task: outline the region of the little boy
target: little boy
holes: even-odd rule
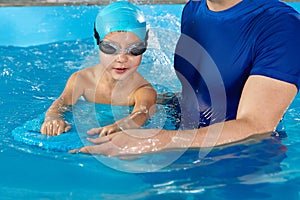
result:
[[[62,94],[54,102],[47,111],[45,117],[44,122],[41,127],[41,133],[53,136],[69,131],[71,127],[63,118],[64,111],[68,105],[73,105],[77,102],[78,98],[83,97],[86,101],[93,102],[97,104],[108,104],[122,106],[134,106],[131,114],[127,117],[107,126],[99,128],[94,128],[88,131],[88,134],[99,134],[99,136],[107,135],[124,129],[137,128],[143,125],[155,110],[156,92],[149,82],[142,77],[137,71],[142,59],[142,54],[146,51],[147,45],[147,38],[146,23],[142,11],[134,5],[126,1],[119,1],[110,4],[100,11],[96,19],[94,26],[94,34],[95,40],[99,49],[100,63],[94,66],[79,71],[72,74],[69,79]]]

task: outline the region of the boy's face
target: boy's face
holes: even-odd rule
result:
[[[142,59],[142,55],[133,55],[129,53],[131,48],[137,46],[135,45],[141,42],[137,35],[133,33],[129,32],[112,32],[105,36],[104,41],[106,46],[106,50],[113,49],[111,50],[117,49],[118,51],[112,54],[106,53],[100,50],[100,59],[101,63],[106,69],[106,71],[110,73],[115,80],[123,80],[131,74],[135,72],[140,64]]]

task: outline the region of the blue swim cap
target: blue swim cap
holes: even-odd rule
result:
[[[142,11],[137,7],[129,2],[125,1],[118,1],[110,4],[103,8],[98,14],[96,18],[95,25],[95,34],[97,31],[101,41],[109,33],[117,31],[122,31],[131,32],[137,35],[141,41],[145,40],[146,34],[146,22]]]

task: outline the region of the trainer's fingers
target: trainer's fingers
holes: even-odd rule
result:
[[[96,146],[87,146],[77,149],[70,150],[69,153],[83,153],[88,154],[96,151],[95,150],[94,147]]]
[[[100,144],[105,143],[111,141],[112,137],[108,136],[103,137],[93,138],[88,138],[86,139],[95,144]]]
[[[93,128],[88,131],[87,132],[88,135],[93,135],[100,134],[102,129],[103,128]]]
[[[73,149],[68,151],[70,153],[74,153],[72,154],[79,153],[80,153],[80,150],[81,148],[77,149]]]
[[[119,148],[112,143],[111,142],[107,142],[109,143],[101,144],[102,145],[86,146],[84,147],[79,150],[80,153],[93,154],[102,154],[108,156],[116,156],[120,150]]]

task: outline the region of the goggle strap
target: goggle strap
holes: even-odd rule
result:
[[[148,41],[147,43],[148,39],[149,29],[146,31],[145,39],[144,40],[145,46],[147,49]]]
[[[100,43],[100,38],[99,34],[96,29],[95,22],[94,23],[94,36],[96,40],[96,44],[99,45]]]

